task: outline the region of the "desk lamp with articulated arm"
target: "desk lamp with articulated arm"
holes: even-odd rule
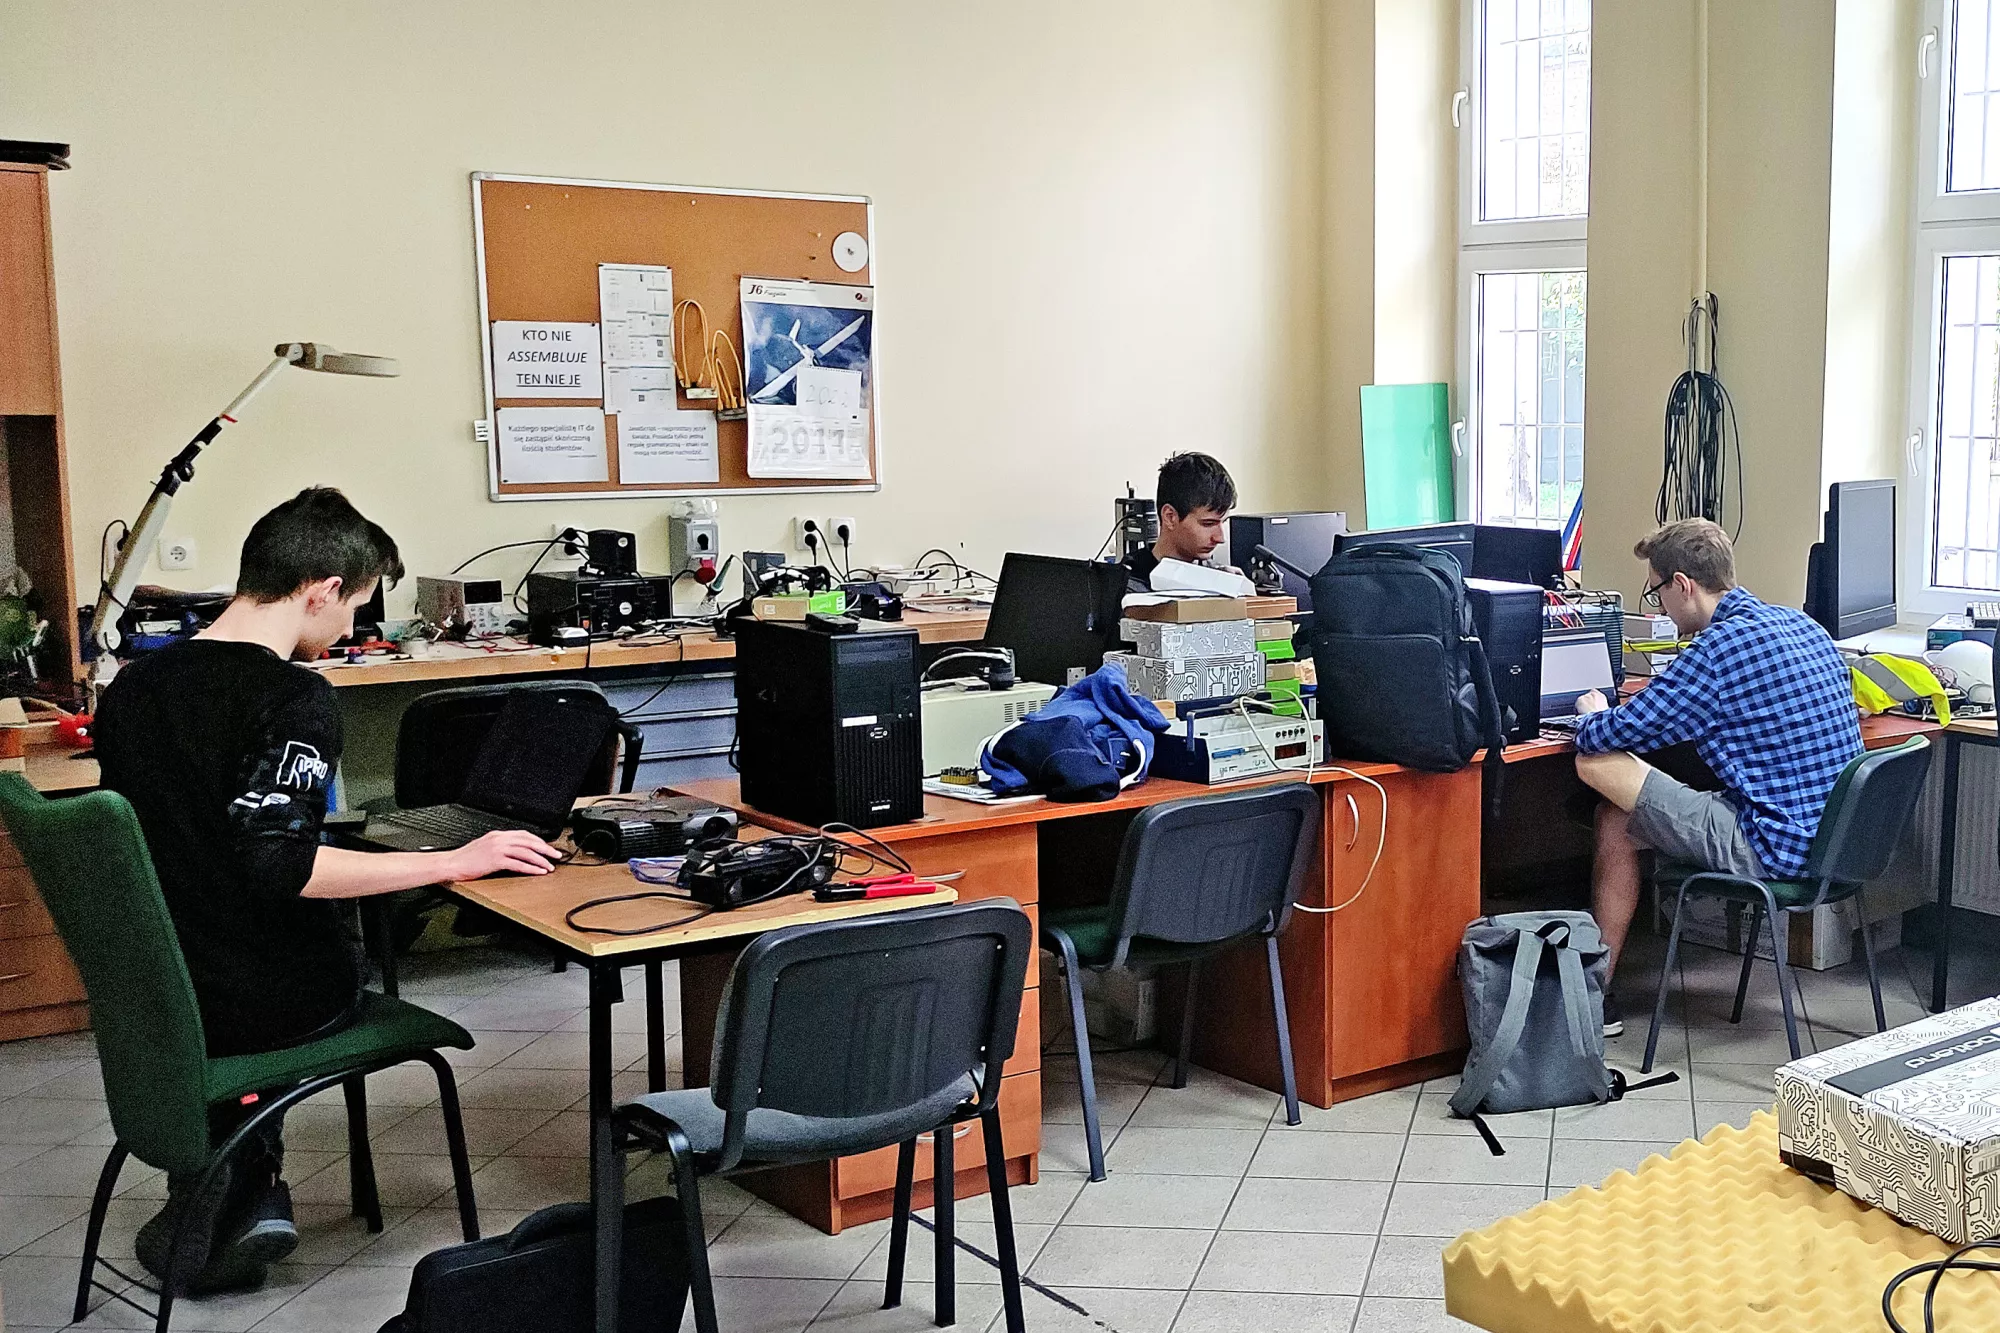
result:
[[[134,526],[119,544],[114,568],[101,585],[88,636],[99,650],[92,669],[92,691],[107,684],[117,669],[113,653],[121,641],[117,623],[126,610],[145,563],[164,526],[173,498],[182,484],[192,478],[195,461],[204,447],[215,439],[226,425],[235,423],[244,407],[287,365],[326,373],[392,378],[400,373],[399,363],[393,358],[339,352],[323,344],[294,342],[277,345],[271,363],[213,419],[165,466]]]

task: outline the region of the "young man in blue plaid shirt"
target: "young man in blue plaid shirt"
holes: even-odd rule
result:
[[[1664,611],[1692,644],[1644,689],[1616,707],[1595,691],[1578,701],[1578,774],[1605,799],[1597,814],[1592,907],[1615,967],[1639,901],[1641,849],[1706,869],[1759,878],[1792,878],[1800,872],[1829,795],[1843,767],[1863,750],[1848,668],[1825,630],[1796,610],[1768,605],[1736,585],[1731,539],[1717,524],[1696,518],[1666,525],[1634,547],[1651,571],[1643,602]],[[1694,791],[1636,756],[1690,741],[1724,787],[1720,792]],[[1606,994],[1605,1034],[1622,1032],[1622,1018]]]

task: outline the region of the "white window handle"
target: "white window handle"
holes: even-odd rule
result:
[[[1451,119],[1454,128],[1462,128],[1461,109],[1469,104],[1469,91],[1462,88],[1454,92],[1451,108]]]
[[[1465,424],[1463,420],[1452,422],[1451,433],[1451,438],[1454,457],[1463,458],[1463,443],[1465,432]]]
[[[1911,476],[1916,476],[1921,467],[1924,442],[1924,437],[1921,431],[1910,433],[1906,441],[1906,450]]]
[[[1929,62],[1930,51],[1937,45],[1939,38],[1938,31],[1934,28],[1925,32],[1920,40],[1918,63],[1919,75],[1920,80],[1926,80],[1930,77]]]

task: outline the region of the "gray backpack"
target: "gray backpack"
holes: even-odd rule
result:
[[[1581,911],[1513,913],[1478,919],[1466,928],[1458,962],[1472,1047],[1460,1086],[1449,1103],[1454,1115],[1470,1118],[1495,1155],[1503,1151],[1480,1115],[1609,1102],[1630,1090],[1623,1075],[1606,1067],[1602,1032],[1604,987],[1609,968],[1608,955],[1593,917]],[[1630,1087],[1649,1086],[1674,1079],[1671,1074]]]

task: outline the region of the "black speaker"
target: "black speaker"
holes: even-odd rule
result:
[[[1544,590],[1531,585],[1470,578],[1464,580],[1477,634],[1484,645],[1503,717],[1506,740],[1511,745],[1536,738],[1540,730],[1541,666]]]
[[[630,575],[636,572],[636,541],[633,533],[607,529],[594,529],[587,532],[587,564],[592,570],[605,575]]]
[[[752,807],[816,827],[836,820],[861,828],[910,821],[922,814],[922,754],[917,631],[867,625],[856,633],[828,634],[796,622],[748,620],[737,622],[736,672],[738,755],[743,800]]]

